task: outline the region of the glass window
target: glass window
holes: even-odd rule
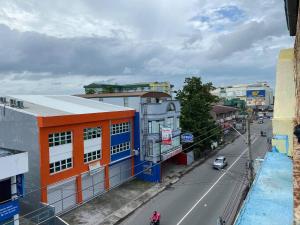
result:
[[[129,122],[124,122],[126,123],[115,124],[111,125],[111,134],[113,135],[123,133],[129,132],[130,126],[129,127]]]
[[[125,142],[120,144],[112,146],[111,147],[111,155],[125,151],[130,150],[130,142]]]
[[[48,135],[48,139],[49,147],[50,147],[72,143],[72,132],[70,131],[66,131],[68,132],[53,133]]]

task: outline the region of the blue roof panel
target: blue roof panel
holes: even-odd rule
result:
[[[293,219],[293,180],[292,161],[289,157],[282,153],[268,152],[260,170],[256,177],[251,189],[239,214],[235,225],[287,225],[292,225]]]

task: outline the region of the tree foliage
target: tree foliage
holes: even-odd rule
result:
[[[211,91],[215,89],[211,83],[203,83],[200,77],[190,77],[185,79],[184,85],[182,89],[178,91],[176,97],[181,103],[181,111],[180,124],[183,131],[188,131],[193,133],[195,140],[194,139],[195,147],[199,148],[204,147],[210,146],[212,140],[217,140],[220,136],[220,129],[213,119],[210,113],[212,108],[213,104],[219,101],[218,97],[211,94]],[[195,144],[201,140],[203,141],[197,144]]]

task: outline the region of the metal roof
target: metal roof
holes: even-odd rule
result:
[[[268,152],[253,184],[251,189],[237,218],[235,225],[256,225],[260,224],[285,225],[293,225],[293,169],[292,160],[284,154],[275,152]]]
[[[151,97],[156,98],[167,97],[167,98],[171,97],[170,95],[164,92],[116,92],[112,93],[108,93],[90,94],[82,94],[76,95],[74,96],[85,98],[100,98],[117,97],[144,97],[142,98]]]
[[[21,108],[11,108],[14,109],[38,116],[57,116],[61,115],[84,114],[119,111],[134,110],[133,108],[123,107],[101,102],[99,102],[74,96],[64,95],[13,95],[6,98],[11,98],[19,100],[24,102],[24,108],[20,109]]]

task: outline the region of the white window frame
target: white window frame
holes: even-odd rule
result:
[[[112,124],[111,127],[111,135],[115,135],[125,133],[130,132],[130,122],[122,122],[124,123]]]
[[[84,128],[84,140],[88,140],[97,138],[101,138],[102,132],[102,131],[101,127],[96,127],[94,128]]]
[[[89,152],[84,154],[84,163],[89,163],[93,161],[100,160],[102,157],[102,152],[100,149],[92,152]]]
[[[125,142],[115,145],[111,146],[111,155],[117,154],[122,152],[130,150],[130,141],[126,142]]]
[[[69,158],[65,159],[51,163],[49,165],[49,171],[50,175],[57,173],[73,168],[73,162],[72,158]]]
[[[60,132],[52,133],[48,134],[48,146],[51,147],[67,144],[71,144],[72,142],[72,131],[63,131],[65,132]]]

